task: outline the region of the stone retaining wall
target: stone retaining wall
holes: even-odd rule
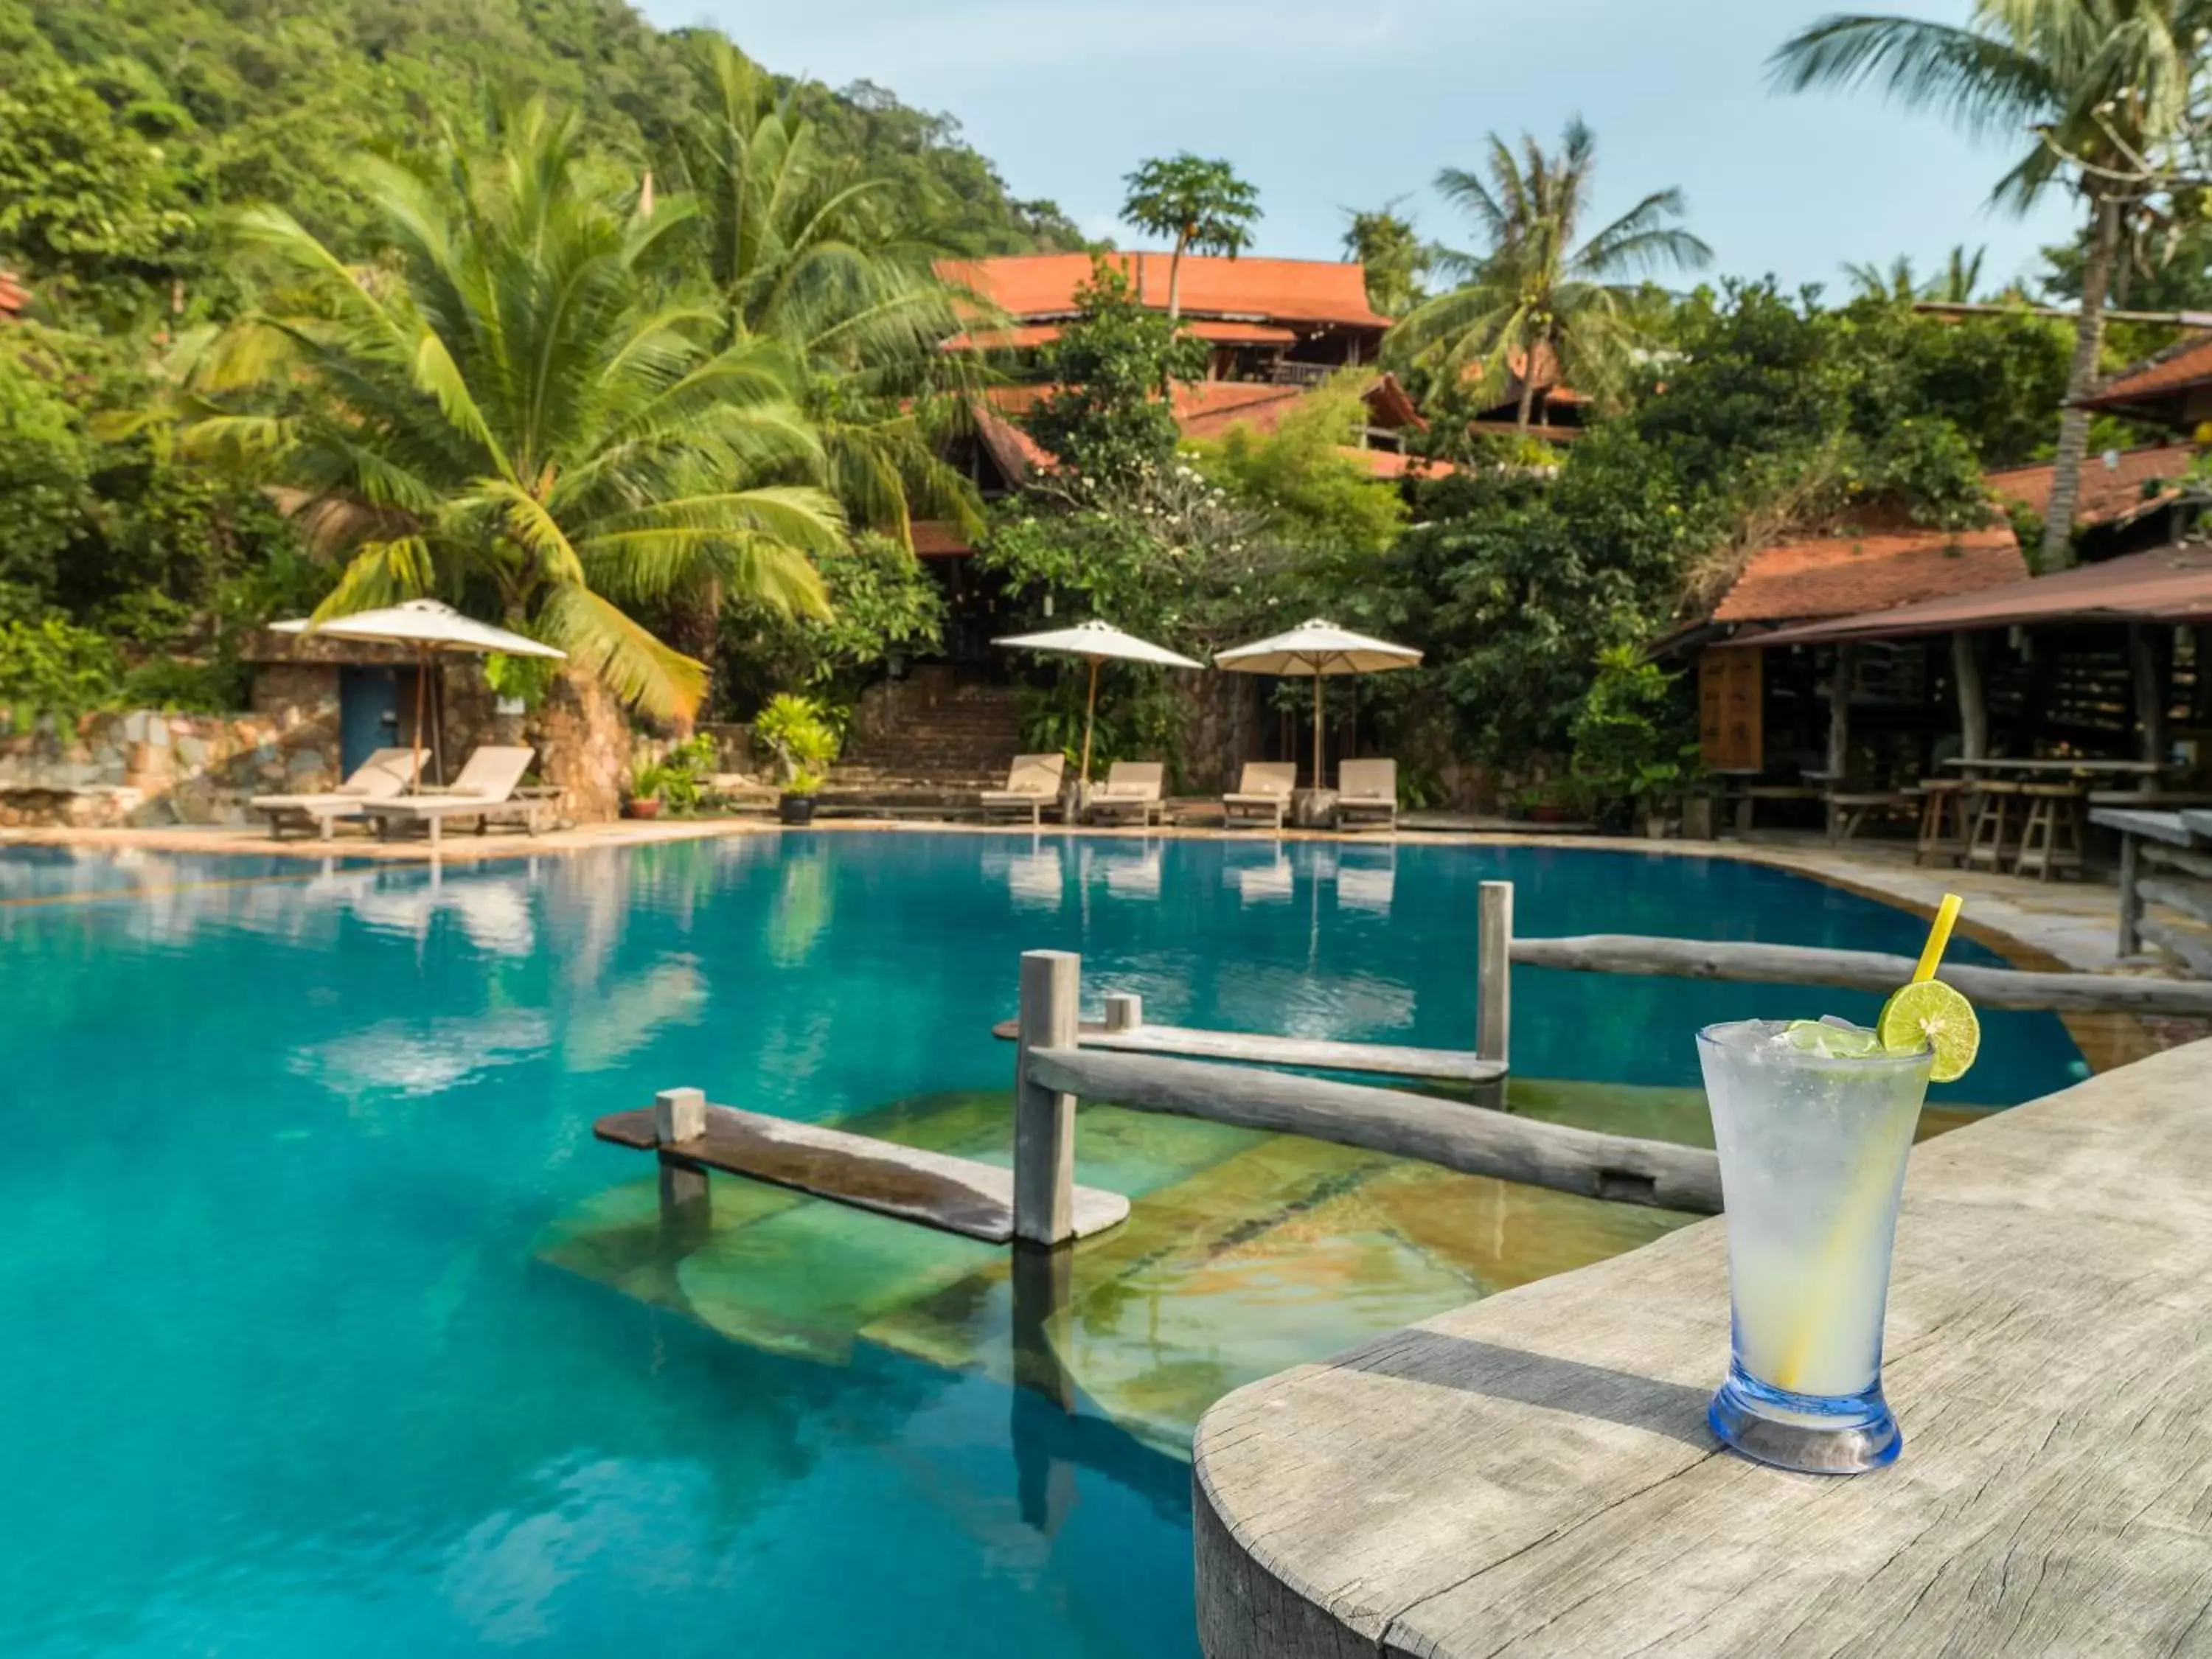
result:
[[[305,793],[328,788],[337,781],[338,728],[334,699],[254,714],[179,714],[143,710],[59,718],[49,714],[23,718],[0,706],[0,826],[149,826],[246,823],[252,795],[272,793]]]

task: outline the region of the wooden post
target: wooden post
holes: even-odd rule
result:
[[[1137,1030],[1144,1024],[1142,997],[1133,994],[1110,994],[1104,998],[1104,1024],[1108,1031],[1126,1031]]]
[[[2119,882],[2119,922],[2117,955],[2124,961],[2142,953],[2141,925],[2144,903],[2139,888],[2141,860],[2139,837],[2122,830]]]
[[[662,1145],[697,1139],[705,1133],[706,1101],[702,1090],[696,1088],[677,1088],[657,1092],[653,1109],[656,1140]]]
[[[1013,1231],[1017,1239],[1049,1247],[1073,1238],[1074,1095],[1045,1089],[1030,1080],[1030,1053],[1034,1048],[1073,1048],[1078,1044],[1081,957],[1074,953],[1046,951],[1024,953],[1021,963],[1015,1086]]]
[[[1838,838],[1838,810],[1832,801],[1834,794],[1846,787],[1849,763],[1851,647],[1848,642],[1839,642],[1836,647],[1829,693],[1830,723],[1826,751],[1826,792],[1831,798],[1826,811],[1827,833],[1832,842]]]
[[[1477,1057],[1503,1063],[1510,1062],[1510,999],[1514,885],[1510,881],[1486,881],[1480,885]],[[1506,1085],[1500,1082],[1477,1085],[1474,1097],[1484,1104],[1503,1107]]]
[[[1978,636],[1961,630],[1952,635],[1954,672],[1961,722],[1961,760],[1975,761],[1987,758],[1989,745],[1988,710]]]
[[[2162,763],[2166,759],[2166,703],[2165,681],[2158,644],[2148,625],[2137,623],[2129,625],[2128,638],[2137,719],[2141,732],[2142,757],[2146,762]],[[2163,785],[2159,774],[2146,773],[2140,784],[2141,793],[2157,793]]]
[[[663,1158],[659,1163],[658,1193],[663,1240],[678,1251],[691,1249],[703,1242],[710,1228],[710,1195],[707,1175],[702,1170]],[[653,1108],[655,1139],[662,1147],[698,1139],[705,1133],[706,1101],[702,1089],[679,1088],[657,1092]]]

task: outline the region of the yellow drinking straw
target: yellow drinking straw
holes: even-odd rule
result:
[[[1947,947],[1963,902],[1960,895],[1946,893],[1943,896],[1917,967],[1911,977],[1913,983],[1924,982],[1934,978]]]

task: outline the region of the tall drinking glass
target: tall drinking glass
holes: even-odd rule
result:
[[[1902,1437],[1880,1387],[1883,1324],[1895,1225],[1905,1168],[1934,1057],[1928,1052],[1841,1056],[1790,1040],[1785,1022],[1748,1021],[1709,1026],[1698,1041],[1716,1134],[1726,1210],[1733,1314],[1732,1364],[1708,1412],[1711,1426],[1726,1443],[1758,1460],[1803,1472],[1846,1474],[1881,1467],[1896,1459]]]

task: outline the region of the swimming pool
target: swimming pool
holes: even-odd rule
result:
[[[1048,1659],[1190,1656],[1188,1468],[1173,1456],[1093,1419],[1075,1426],[998,1381],[863,1344],[831,1363],[747,1347],[546,1263],[547,1230],[640,1175],[635,1158],[592,1142],[591,1120],[672,1085],[812,1120],[1005,1084],[1011,1057],[987,1028],[1010,1011],[1021,949],[1081,948],[1090,988],[1139,990],[1156,1018],[1454,1046],[1469,1038],[1475,884],[1513,878],[1522,932],[1645,931],[1911,951],[1922,924],[1851,895],[1751,865],[1589,851],[830,834],[748,837],[449,871],[0,851],[0,1054],[5,1055],[0,1373],[0,1650],[13,1654],[431,1655],[469,1651],[966,1655]],[[1663,1086],[1694,1082],[1693,1026],[1741,1014],[1872,1013],[1871,996],[1523,972],[1516,976],[1516,1067],[1528,1075]],[[2069,1082],[2080,1059],[2056,1019],[1997,1015],[1967,1098],[2004,1104]]]

